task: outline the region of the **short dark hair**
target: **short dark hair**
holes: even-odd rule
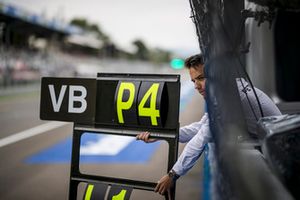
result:
[[[189,69],[193,67],[194,68],[200,65],[204,65],[204,59],[202,54],[197,54],[192,56],[191,56],[185,59],[185,67]]]

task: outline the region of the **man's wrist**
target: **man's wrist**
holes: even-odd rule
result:
[[[171,178],[172,178],[173,181],[176,181],[180,176],[172,169],[168,172],[168,176]]]

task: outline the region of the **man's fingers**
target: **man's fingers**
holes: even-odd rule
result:
[[[158,184],[155,189],[154,191],[162,195],[164,194],[165,190],[164,186]]]
[[[171,192],[169,188],[167,192],[168,192],[168,200],[171,200]]]
[[[149,139],[149,137],[150,133],[148,132],[144,132],[142,136],[142,137],[144,141],[148,141]]]
[[[164,195],[166,189],[163,185],[161,188],[160,186],[159,193],[159,194]]]
[[[136,136],[137,141],[138,140],[142,140],[146,142],[150,142],[149,141],[150,132],[143,132],[139,134]]]
[[[148,132],[146,132],[144,136],[144,140],[147,142],[150,142],[149,136],[150,138],[150,133]]]
[[[136,134],[136,139],[138,140],[142,139],[141,138],[142,133],[141,133],[137,135]]]
[[[150,132],[145,132],[145,137],[149,138],[150,134]]]
[[[146,143],[151,143],[157,141],[157,139],[150,138],[151,133],[149,132],[143,132],[137,135],[136,136],[136,140],[141,140],[145,142]]]
[[[164,194],[166,190],[166,185],[165,187],[163,183],[158,181],[158,183],[154,190],[156,192],[162,195],[164,195]]]
[[[137,141],[138,140],[143,140],[145,136],[144,135],[148,132],[143,132],[139,134],[136,136]]]
[[[159,191],[160,187],[160,182],[158,180],[158,183],[155,188],[154,191],[157,192]]]

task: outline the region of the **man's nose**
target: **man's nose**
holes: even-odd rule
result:
[[[194,87],[195,89],[199,89],[199,83],[198,85],[196,80],[194,83]]]

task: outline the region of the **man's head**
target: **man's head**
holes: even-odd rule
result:
[[[201,54],[197,54],[187,58],[185,61],[185,67],[189,69],[189,73],[191,78],[191,81],[194,82],[194,86],[197,91],[205,98],[205,85],[204,66],[204,60],[202,55]]]

